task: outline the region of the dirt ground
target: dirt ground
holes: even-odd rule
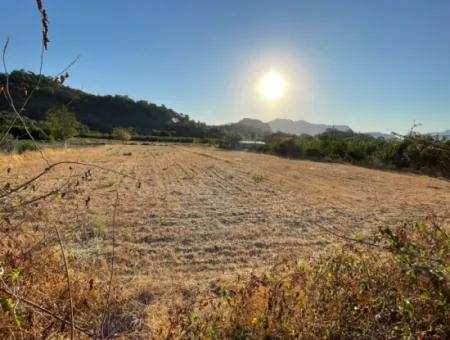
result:
[[[17,231],[29,233],[29,238],[21,238],[21,243],[13,243],[14,247],[26,247],[49,234],[46,225],[59,221],[67,227],[62,232],[69,254],[69,260],[100,271],[104,269],[111,254],[111,225],[116,192],[119,196],[116,221],[115,273],[118,281],[143,303],[149,304],[178,292],[196,289],[214,289],[231,278],[273,265],[281,256],[300,256],[314,253],[330,245],[341,241],[322,228],[347,236],[366,235],[380,226],[397,224],[407,220],[422,220],[432,215],[447,222],[450,215],[450,182],[425,176],[374,170],[346,165],[284,159],[273,156],[234,151],[223,151],[210,147],[153,144],[149,145],[112,145],[63,151],[47,151],[46,156],[51,162],[67,160],[89,163],[125,174],[131,178],[90,166],[63,165],[54,169],[37,181],[38,192],[47,192],[72,178],[83,175],[88,168],[91,172],[79,185],[76,192],[69,192],[63,197],[49,198],[51,208],[42,213],[42,219],[34,217]],[[0,177],[2,182],[18,183],[45,168],[46,164],[36,152],[22,156],[1,156],[0,161]],[[109,274],[105,269],[105,281]]]

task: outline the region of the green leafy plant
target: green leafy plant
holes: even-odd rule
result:
[[[0,300],[1,307],[4,312],[8,312],[12,310],[13,309],[15,304],[13,299],[9,297],[8,298],[4,298]]]

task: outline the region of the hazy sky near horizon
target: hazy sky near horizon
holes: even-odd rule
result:
[[[450,128],[450,1],[445,0],[301,1],[229,0],[225,1],[141,0],[80,0],[74,1],[44,0],[50,19],[50,46],[45,58],[44,72],[49,75],[56,74],[78,54],[82,57],[72,70],[68,85],[97,94],[125,94],[135,99],[143,99],[170,107],[195,119],[215,124],[235,121],[245,116],[266,121],[275,118],[301,119],[317,123],[346,124],[358,131],[405,132],[415,120],[423,124],[422,131],[439,131]],[[11,39],[8,60],[9,67],[38,71],[40,46],[40,19],[33,0],[3,0],[2,5],[2,26],[0,41]],[[256,85],[263,74],[272,69],[278,71],[287,81],[285,96],[272,102],[262,97],[256,90]]]

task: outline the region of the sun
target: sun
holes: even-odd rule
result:
[[[273,100],[281,98],[284,95],[286,87],[286,83],[282,75],[275,71],[269,71],[260,79],[259,86],[259,91],[262,95],[268,99]]]

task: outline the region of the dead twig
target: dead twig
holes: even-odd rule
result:
[[[57,78],[62,75],[66,73],[74,64],[78,62],[78,61],[81,57],[81,55],[78,55],[72,62],[67,65],[69,66],[67,66],[60,72],[54,77]]]
[[[44,194],[35,197],[27,201],[23,202],[19,205],[15,206],[15,207],[3,210],[0,210],[0,214],[5,214],[12,213],[18,209],[24,207],[42,200],[44,200],[49,197],[54,196],[61,193],[61,192],[64,188],[65,187],[69,185],[69,183],[67,183],[63,185]]]
[[[117,206],[118,208],[119,197],[118,193],[116,190],[116,195],[113,212],[112,223],[112,250],[111,261],[110,278],[109,282],[105,309],[102,320],[101,325],[101,332],[102,340],[104,337],[104,326],[107,316],[109,313],[108,308],[110,304],[110,301],[113,284],[114,272],[115,249],[115,234],[116,216]]]
[[[10,92],[9,81],[9,74],[6,59],[7,52],[9,44],[9,37],[4,46],[2,56],[3,67],[4,69],[6,81],[4,91],[6,95],[10,106],[16,115],[16,119],[12,122],[11,127],[15,122],[18,118],[20,120],[28,136],[32,141],[40,153],[42,158],[49,164],[43,153],[41,148],[31,134],[25,121],[21,114],[34,92],[39,85],[42,76],[42,72],[44,56],[44,48],[42,48],[41,55],[40,73],[37,85],[33,87],[32,91],[30,93],[26,98],[19,111],[15,105],[14,100]],[[3,139],[7,134],[5,132]],[[9,127],[8,133],[10,129]]]
[[[68,264],[65,254],[65,250],[61,236],[59,230],[56,223],[54,225],[54,229],[57,235],[63,261],[65,269],[66,278],[67,282],[69,298],[71,314],[71,339],[73,340],[75,338],[74,315],[74,311],[73,300],[72,295],[71,282]]]
[[[9,190],[5,193],[0,195],[0,199],[1,199],[26,187],[35,181],[49,172],[53,168],[62,165],[66,164],[77,165],[96,168],[104,171],[120,175],[120,176],[138,181],[139,179],[112,169],[107,168],[93,164],[86,163],[74,161],[62,161],[51,164],[47,167],[40,173],[12,189]]]

